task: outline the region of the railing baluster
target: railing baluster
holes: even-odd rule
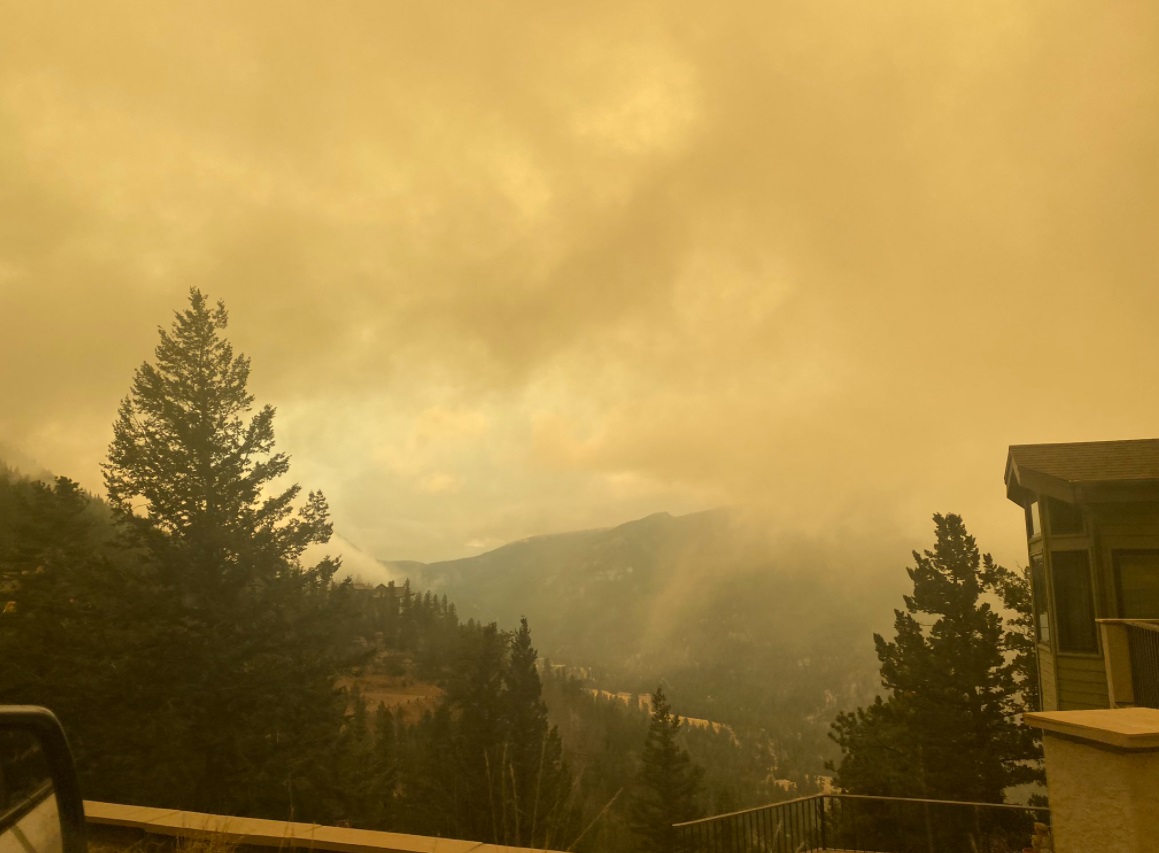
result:
[[[1127,629],[1135,696],[1135,704],[1148,707],[1159,707],[1159,632],[1134,625],[1128,625]]]
[[[774,847],[772,846],[774,837],[772,831],[772,811],[767,809],[762,811],[760,825],[762,837],[761,842],[761,847],[762,853],[775,853]]]

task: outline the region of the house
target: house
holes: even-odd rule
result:
[[[352,586],[356,593],[373,598],[394,597],[396,593],[396,588],[392,580],[389,586],[384,583],[379,583],[375,585],[359,582],[353,583]]]
[[[1135,693],[1152,689],[1149,682],[1159,680],[1159,670],[1132,674],[1132,650],[1159,645],[1159,498],[1159,439],[1010,446],[1006,462],[1005,479],[1008,498],[1024,510],[1043,706],[1044,711],[1106,708],[1118,705],[1142,704]]]

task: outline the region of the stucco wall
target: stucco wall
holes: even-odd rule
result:
[[[1159,849],[1159,751],[1127,751],[1095,743],[1074,740],[1047,732],[1044,743],[1053,831],[1056,853],[1151,853]]]

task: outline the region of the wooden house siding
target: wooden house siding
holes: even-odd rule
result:
[[[1057,666],[1059,678],[1058,710],[1074,710],[1100,708],[1106,708],[1110,706],[1104,662],[1102,658],[1059,655],[1057,659]]]
[[[1042,710],[1047,711],[1058,710],[1057,682],[1055,675],[1054,656],[1046,645],[1038,645],[1038,652]]]

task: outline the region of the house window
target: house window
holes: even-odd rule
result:
[[[1052,535],[1069,534],[1081,534],[1084,528],[1082,510],[1076,505],[1052,498],[1046,498],[1046,504],[1049,524]]]
[[[1052,551],[1050,557],[1057,623],[1058,649],[1065,652],[1094,652],[1098,651],[1089,556],[1085,550],[1072,551]]]
[[[1115,551],[1113,557],[1119,601],[1119,611],[1122,618],[1139,618],[1144,619],[1159,618],[1159,551]]]
[[[1042,556],[1036,555],[1031,558],[1031,581],[1032,603],[1035,621],[1036,637],[1039,642],[1050,643],[1050,629],[1049,602],[1046,585],[1046,575]]]
[[[1026,529],[1028,539],[1032,539],[1041,535],[1041,521],[1038,502],[1032,501],[1026,506],[1025,513]]]

